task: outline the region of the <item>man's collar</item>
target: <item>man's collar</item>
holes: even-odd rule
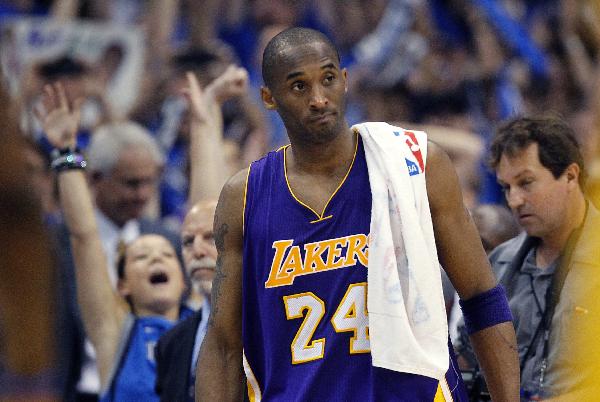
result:
[[[121,240],[128,244],[140,236],[140,224],[138,220],[134,219],[129,220],[121,227],[120,227],[104,214],[100,209],[96,208],[95,212],[98,224],[98,229],[101,234],[112,233],[118,235]]]

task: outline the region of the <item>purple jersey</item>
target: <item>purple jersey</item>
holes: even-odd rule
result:
[[[285,148],[269,154],[251,165],[247,184],[244,215],[243,284],[243,331],[244,363],[251,401],[422,401],[467,401],[460,374],[452,356],[444,384],[432,378],[393,371],[371,366],[366,295],[367,291],[368,240],[370,224],[371,196],[366,162],[362,143],[359,138],[353,162],[346,177],[321,213],[314,211],[296,198],[288,183],[285,171]],[[402,334],[398,334],[398,342],[402,342]]]

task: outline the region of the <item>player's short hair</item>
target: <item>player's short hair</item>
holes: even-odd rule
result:
[[[87,150],[87,157],[89,169],[93,172],[99,172],[103,174],[110,174],[116,165],[123,150],[133,147],[134,148],[147,150],[150,154],[158,166],[162,166],[164,162],[164,157],[157,143],[148,131],[139,124],[129,121],[102,125],[94,131],[91,142]]]
[[[290,48],[307,44],[316,43],[323,43],[335,54],[338,62],[340,61],[339,54],[335,46],[327,36],[320,32],[313,29],[301,27],[294,27],[285,30],[274,36],[268,43],[263,53],[262,68],[263,81],[267,87],[272,87],[274,83],[274,72],[278,64],[279,58],[282,52]]]
[[[509,121],[498,128],[490,148],[489,166],[496,170],[503,155],[513,158],[534,142],[538,144],[538,156],[541,164],[551,172],[555,178],[560,177],[571,163],[576,163],[580,167],[579,181],[580,187],[584,187],[586,173],[582,154],[574,133],[571,127],[561,119],[554,117],[540,117],[536,118],[526,117],[520,117]]]

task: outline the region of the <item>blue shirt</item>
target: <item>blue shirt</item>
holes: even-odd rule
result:
[[[159,402],[159,398],[154,391],[156,376],[156,363],[154,357],[154,348],[160,336],[173,327],[175,323],[161,317],[136,317],[133,322],[133,326],[128,328],[126,323],[124,340],[127,342],[122,345],[119,355],[120,359],[109,388],[100,398],[100,402]]]

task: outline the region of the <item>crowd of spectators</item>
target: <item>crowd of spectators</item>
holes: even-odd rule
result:
[[[224,104],[226,172],[233,172],[270,150],[286,143],[285,131],[276,113],[268,113],[261,107],[258,90],[262,82],[259,69],[262,49],[267,40],[287,26],[300,25],[316,28],[330,36],[341,51],[342,64],[348,68],[351,82],[348,109],[349,123],[384,120],[412,127],[418,125],[451,127],[471,135],[442,141],[460,141],[459,147],[481,159],[492,130],[499,122],[516,115],[551,114],[560,116],[575,125],[593,176],[598,174],[593,162],[597,154],[598,98],[598,51],[600,47],[600,11],[594,1],[554,0],[550,1],[520,0],[495,1],[433,0],[421,2],[407,0],[349,1],[244,1],[240,0],[191,2],[182,0],[128,1],[29,0],[8,2],[0,11],[4,43],[10,45],[12,36],[6,28],[23,18],[55,18],[62,24],[77,22],[130,26],[143,32],[143,62],[139,64],[128,95],[116,81],[128,64],[124,45],[113,38],[93,65],[72,55],[22,64],[23,70],[10,85],[23,112],[23,125],[33,138],[40,138],[39,127],[31,113],[43,84],[61,79],[71,97],[86,96],[82,127],[88,134],[79,137],[84,147],[93,128],[108,121],[130,119],[149,129],[158,141],[167,159],[159,199],[154,205],[154,215],[170,219],[176,229],[185,212],[187,156],[185,150],[187,127],[185,105],[178,93],[188,70],[195,71],[204,85],[231,63],[247,68],[251,82],[247,96]],[[465,188],[475,193],[474,201],[497,203],[502,199],[494,180],[481,165],[477,170],[459,167]],[[11,60],[5,51],[3,65],[9,65]],[[465,141],[483,145],[474,148]],[[122,98],[133,98],[131,102],[118,101]]]
[[[495,177],[484,164],[494,128],[502,121],[518,115],[553,115],[562,117],[575,128],[590,176],[587,187],[600,190],[600,7],[595,0],[373,0],[201,0],[10,0],[0,3],[0,58],[5,86],[11,93],[10,106],[19,117],[21,131],[25,138],[25,167],[43,210],[45,224],[56,229],[62,225],[54,178],[48,166],[50,148],[36,114],[45,85],[61,81],[69,99],[83,99],[78,146],[91,152],[106,132],[117,127],[135,127],[151,135],[164,162],[157,183],[147,183],[151,192],[142,199],[131,199],[132,207],[145,209],[134,217],[152,219],[172,231],[179,231],[189,205],[191,186],[201,193],[190,198],[197,200],[217,197],[213,190],[203,194],[190,177],[190,114],[182,90],[187,87],[187,72],[194,72],[203,88],[234,64],[247,69],[248,90],[222,103],[222,144],[215,150],[191,154],[220,161],[214,179],[218,183],[267,152],[288,142],[283,125],[277,114],[266,110],[260,100],[262,50],[270,38],[286,27],[300,25],[323,31],[336,44],[349,77],[347,115],[350,124],[362,121],[387,121],[408,128],[424,129],[447,150],[457,167],[467,206],[504,203]],[[86,58],[69,45],[59,54],[44,51],[45,41],[63,31],[107,36],[95,54]],[[106,189],[95,196],[108,199],[119,194]],[[106,213],[124,213],[126,209],[108,207]],[[26,35],[26,46],[17,38]],[[44,24],[51,27],[39,34]]]

